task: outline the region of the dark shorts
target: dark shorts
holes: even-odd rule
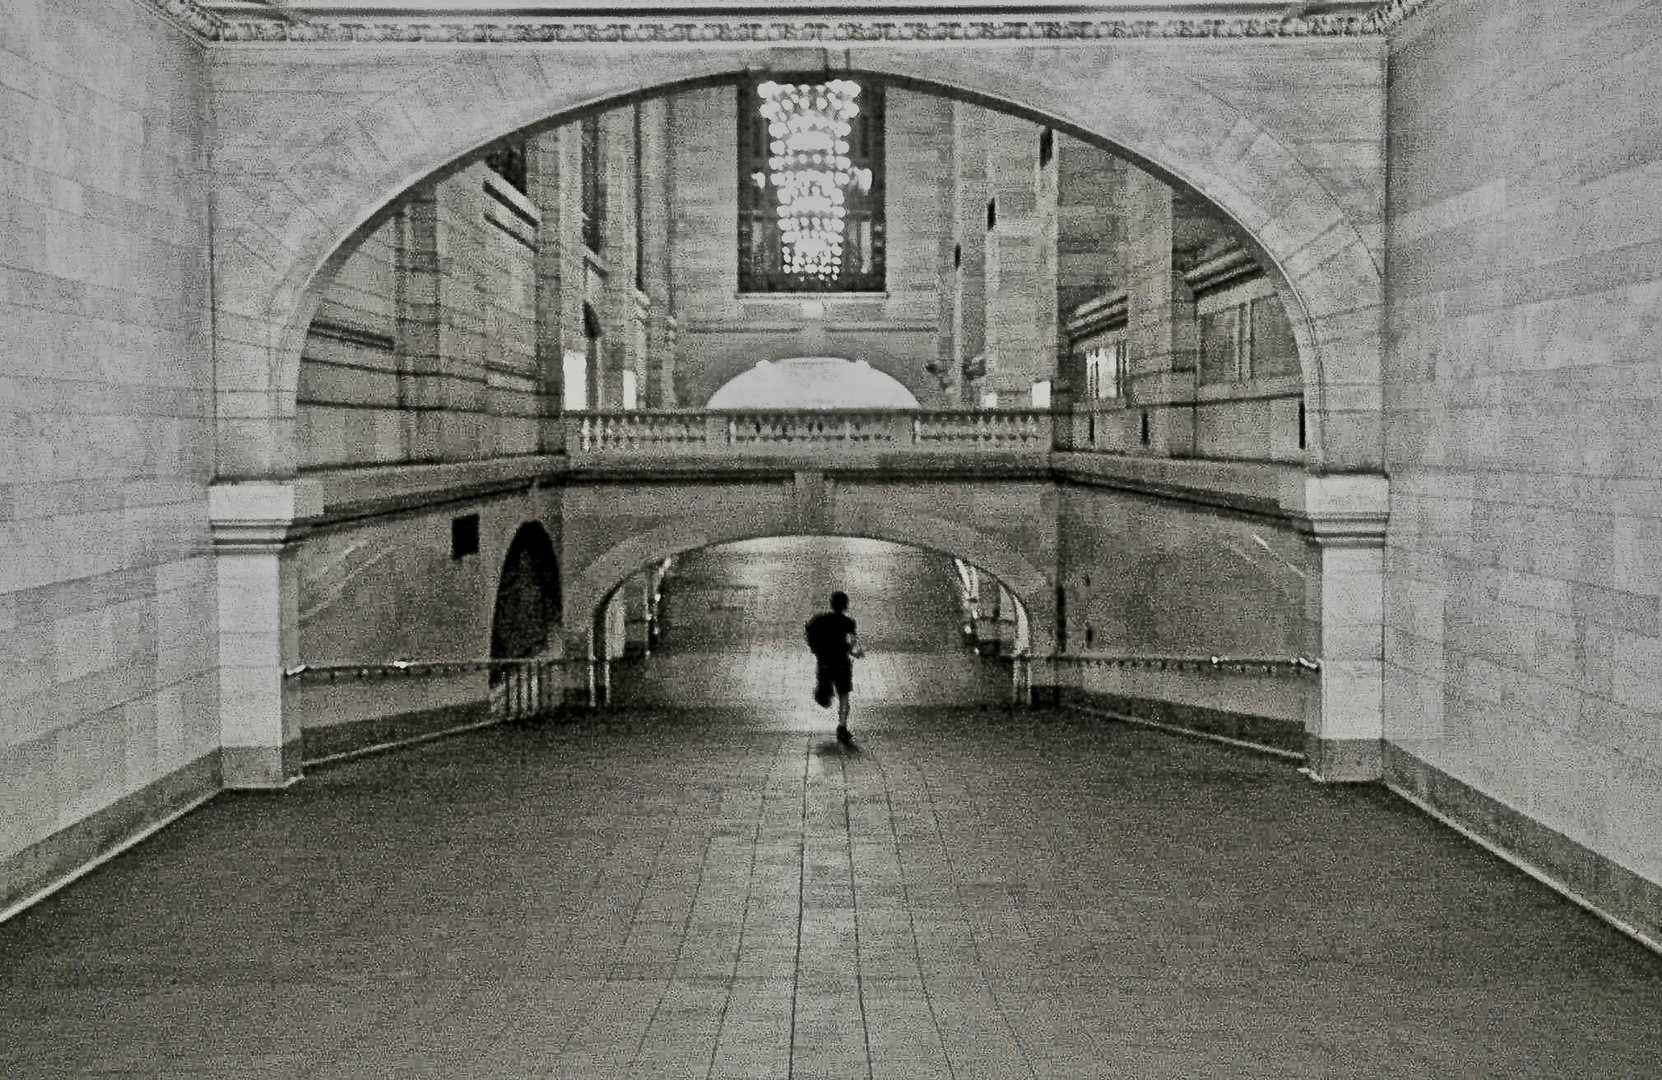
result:
[[[817,665],[816,684],[816,696],[830,696],[825,691],[832,690],[843,696],[848,696],[852,689],[852,666],[848,664],[827,664],[822,662]]]

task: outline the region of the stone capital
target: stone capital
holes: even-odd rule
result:
[[[1282,482],[1279,498],[1280,506],[1297,525],[1323,546],[1379,547],[1384,544],[1390,505],[1388,477],[1377,474],[1330,474],[1289,477]]]
[[[209,514],[215,550],[230,552],[278,548],[294,537],[296,520],[318,514],[322,510],[316,487],[292,481],[246,481],[214,484],[209,488]]]

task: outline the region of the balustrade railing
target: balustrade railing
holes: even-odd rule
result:
[[[1050,412],[1035,410],[755,410],[710,412],[627,411],[566,414],[568,454],[611,458],[696,456],[702,454],[771,454],[807,450],[830,451],[1050,451],[1053,446],[1053,422]]]

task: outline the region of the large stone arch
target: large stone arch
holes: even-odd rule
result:
[[[812,535],[845,536],[882,540],[954,556],[998,578],[1028,612],[1033,654],[1049,656],[1054,640],[1054,598],[1051,577],[1024,555],[990,535],[964,524],[928,515],[911,515],[891,525],[868,520],[852,528],[805,529],[787,521],[771,522],[733,518],[719,521],[679,521],[623,537],[569,577],[564,602],[569,630],[566,655],[589,655],[594,643],[588,639],[599,607],[630,574],[675,554],[731,542],[779,536]]]
[[[1294,312],[1311,416],[1309,462],[1314,471],[1376,471],[1380,460],[1381,247],[1383,230],[1383,45],[1374,39],[1209,41],[1088,39],[1051,42],[884,41],[838,51],[727,42],[688,44],[629,42],[483,46],[382,43],[315,49],[229,45],[212,53],[215,111],[215,326],[220,480],[280,479],[291,475],[299,353],[316,298],[345,242],[412,184],[455,163],[508,132],[612,101],[723,78],[756,66],[829,67],[866,72],[1022,114],[1109,146],[1214,203],[1242,226],[1277,273]],[[1297,62],[1299,80],[1269,80],[1269,67]]]

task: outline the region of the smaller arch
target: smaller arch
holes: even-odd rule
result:
[[[623,572],[619,578],[599,594],[592,617],[592,638],[596,659],[617,659],[603,644],[608,632],[607,619],[612,606],[636,575],[671,566],[696,553],[760,540],[781,539],[836,539],[873,541],[949,560],[957,572],[959,588],[979,611],[987,613],[992,621],[1004,621],[1007,615],[1015,633],[1010,644],[1019,649],[1030,649],[1033,616],[1027,600],[1014,585],[987,569],[950,552],[911,541],[845,533],[807,532],[796,531],[749,536],[738,539],[725,538],[686,545],[664,557]],[[881,599],[861,597],[859,603],[881,603]],[[986,628],[966,626],[966,632]],[[815,601],[827,600],[821,594]]]
[[[561,582],[553,542],[540,522],[523,523],[516,532],[505,555],[497,587],[492,616],[490,659],[521,659],[542,654],[558,639],[557,630],[562,621]]]
[[[794,409],[913,409],[921,407],[916,397],[900,381],[864,362],[834,356],[785,358],[775,361],[763,360],[719,387],[706,404],[707,409],[787,408]]]
[[[746,522],[702,523],[682,521],[627,536],[574,573],[566,589],[566,607],[586,615],[580,623],[574,623],[571,632],[582,635],[567,642],[568,655],[596,655],[594,629],[608,597],[633,573],[675,554],[734,541],[798,535],[844,536],[886,541],[950,556],[975,566],[1004,584],[1027,616],[1032,651],[1036,655],[1048,655],[1052,647],[1053,584],[1049,576],[1025,556],[976,529],[927,515],[912,515],[899,527],[886,527],[874,521],[848,527],[806,531],[794,523],[752,523]]]

